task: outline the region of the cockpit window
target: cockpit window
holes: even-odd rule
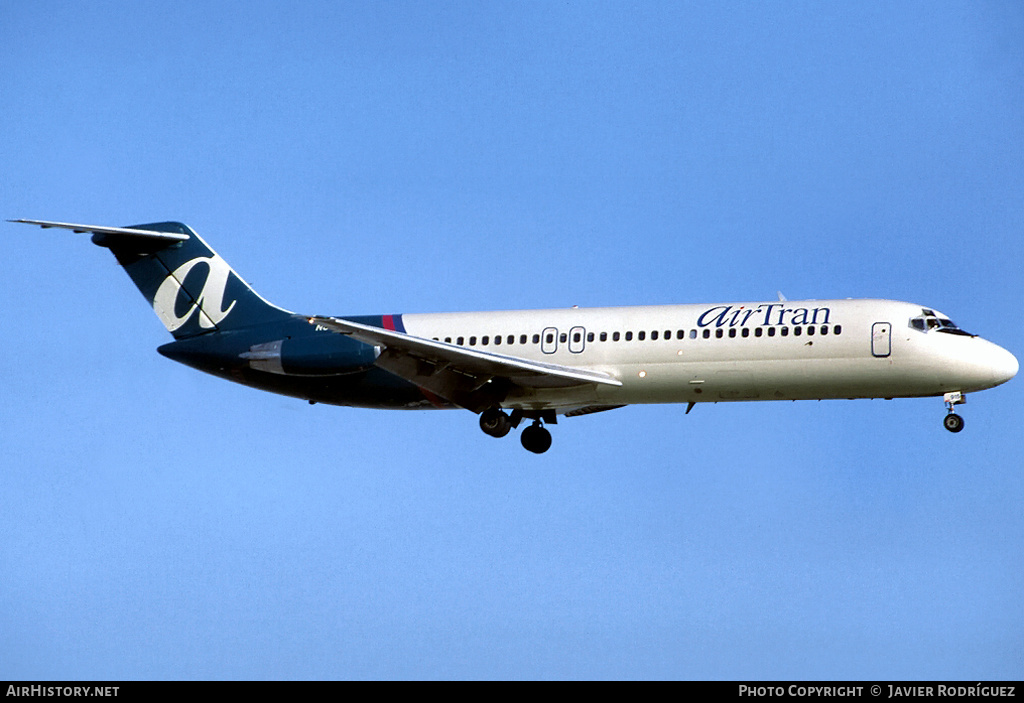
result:
[[[948,318],[942,317],[937,314],[932,309],[922,309],[922,314],[918,317],[912,318],[909,323],[913,329],[923,332],[927,332],[934,330],[945,333],[966,336],[974,336],[960,328]]]
[[[966,336],[974,336],[958,327],[954,322],[947,318],[939,318],[939,324],[938,331]]]

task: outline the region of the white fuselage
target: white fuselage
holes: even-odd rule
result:
[[[516,391],[502,405],[519,409],[569,408],[596,405],[767,400],[933,396],[953,391],[967,392],[990,388],[1014,377],[1018,366],[1012,354],[992,343],[954,328],[955,332],[914,328],[910,321],[928,311],[934,317],[945,317],[911,303],[883,300],[826,300],[718,304],[403,315],[407,333],[497,354],[604,372],[623,382],[621,386],[596,385]]]

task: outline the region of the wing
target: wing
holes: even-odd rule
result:
[[[514,386],[530,389],[565,388],[590,384],[621,386],[621,382],[609,374],[481,351],[332,317],[309,317],[310,323],[382,348],[376,365],[446,400],[476,412],[500,403]]]

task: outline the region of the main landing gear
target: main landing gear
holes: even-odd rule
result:
[[[479,421],[481,429],[490,436],[498,438],[504,437],[526,417],[533,419],[533,423],[521,432],[521,442],[524,448],[533,453],[540,454],[546,452],[552,444],[552,438],[550,433],[542,424],[542,420],[552,423],[556,422],[554,412],[544,413],[532,413],[528,415],[520,410],[514,410],[511,417],[499,408],[490,408],[481,413]]]
[[[510,417],[497,408],[491,408],[482,412],[479,420],[481,429],[490,436],[498,438],[504,437],[509,433],[513,426]]]
[[[954,412],[954,405],[966,403],[966,396],[961,392],[950,392],[944,394],[943,398],[947,408],[947,414],[943,421],[944,427],[949,431],[955,433],[960,432],[964,427],[964,422],[963,418]]]
[[[521,442],[524,448],[531,452],[538,454],[546,452],[550,447],[552,443],[552,438],[550,432],[540,424],[540,420],[535,420],[531,426],[524,429],[521,434]]]

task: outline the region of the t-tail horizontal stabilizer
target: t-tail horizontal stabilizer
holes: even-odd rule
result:
[[[59,228],[68,229],[76,233],[91,233],[97,235],[103,235],[161,242],[165,242],[169,244],[188,240],[190,235],[180,232],[167,232],[125,227],[98,226],[25,219],[15,219],[8,222],[38,225],[43,228]]]

